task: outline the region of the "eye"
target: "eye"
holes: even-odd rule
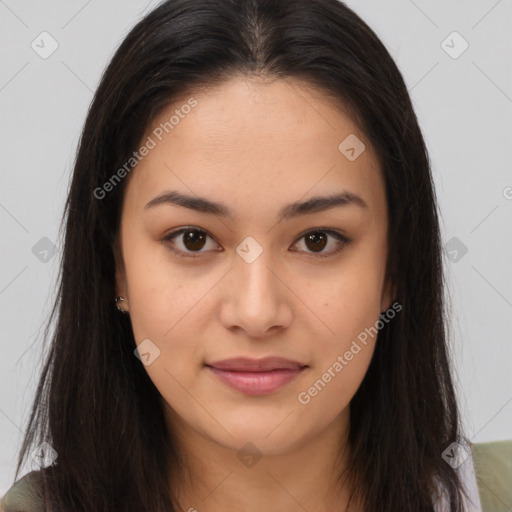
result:
[[[299,238],[295,245],[299,243],[299,241],[304,240],[304,244],[307,248],[312,250],[311,254],[317,255],[319,257],[327,257],[336,254],[342,250],[351,240],[342,234],[332,230],[331,229],[317,228],[306,233]],[[335,247],[331,250],[323,251],[325,247],[329,245],[329,237],[335,241],[330,244]]]
[[[207,243],[210,238],[214,245],[210,247],[210,251],[220,252],[224,249],[215,249],[215,246],[219,247],[208,233],[200,228],[192,227],[185,227],[171,232],[162,239],[166,244],[169,250],[179,256],[185,258],[197,258],[197,254],[208,251]],[[342,250],[351,240],[340,233],[330,229],[321,228],[317,228],[302,235],[294,245],[294,246],[304,239],[304,245],[312,252],[306,251],[319,257],[327,257],[336,254]],[[335,247],[330,250],[324,251],[325,247],[329,246],[329,241]],[[206,247],[207,250],[202,250]]]
[[[205,247],[207,239],[212,237],[207,232],[201,229],[193,227],[187,227],[185,228],[181,228],[165,236],[161,241],[171,242],[167,244],[169,250],[181,257],[186,258],[194,258],[199,257],[193,254],[194,253],[208,252],[206,251],[200,251]],[[177,238],[179,243],[172,241]]]

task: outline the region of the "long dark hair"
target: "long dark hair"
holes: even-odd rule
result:
[[[101,199],[94,194],[136,150],[151,120],[173,99],[202,85],[217,85],[240,73],[247,76],[304,79],[347,107],[377,151],[385,181],[389,216],[389,254],[386,269],[396,287],[396,299],[403,307],[401,313],[381,330],[370,367],[350,406],[350,475],[355,498],[370,512],[432,511],[436,484],[444,488],[452,512],[461,511],[462,489],[457,473],[442,459],[442,452],[452,443],[462,438],[459,413],[450,372],[442,253],[437,206],[427,151],[402,75],[377,35],[350,9],[338,0],[167,0],[151,12],[130,31],[106,69],[89,110],[81,137],[62,223],[66,222],[57,298],[45,334],[56,319],[16,470],[16,478],[31,449],[46,440],[59,455],[54,464],[43,471],[43,488],[57,511],[173,511],[168,482],[169,454],[178,460],[179,451],[171,433],[166,429],[161,396],[134,354],[135,343],[129,318],[115,309],[115,255],[125,179]]]

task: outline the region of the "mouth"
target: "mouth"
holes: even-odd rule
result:
[[[309,366],[299,362],[277,357],[272,357],[263,359],[237,358],[214,362],[204,366],[225,384],[234,389],[245,394],[255,396],[268,394],[281,388],[299,376]]]

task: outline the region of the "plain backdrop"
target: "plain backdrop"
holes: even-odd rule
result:
[[[418,0],[361,0],[347,2],[378,34],[395,59],[408,85],[430,154],[440,208],[450,298],[453,311],[451,318],[455,378],[467,433],[472,443],[512,438],[512,74],[511,0],[436,1]],[[0,0],[0,126],[1,162],[0,213],[2,248],[0,270],[1,345],[0,370],[0,496],[12,485],[15,463],[41,367],[41,335],[53,301],[60,249],[58,229],[71,174],[76,147],[85,116],[104,67],[133,24],[159,2],[144,0],[17,1]]]

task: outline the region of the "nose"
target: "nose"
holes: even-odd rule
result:
[[[232,330],[244,330],[249,337],[264,337],[277,330],[288,327],[292,320],[292,301],[293,294],[284,274],[280,266],[276,264],[276,260],[270,257],[269,251],[264,251],[253,261],[247,260],[237,254],[234,260],[234,266],[225,283],[221,313],[221,320],[225,328]]]

